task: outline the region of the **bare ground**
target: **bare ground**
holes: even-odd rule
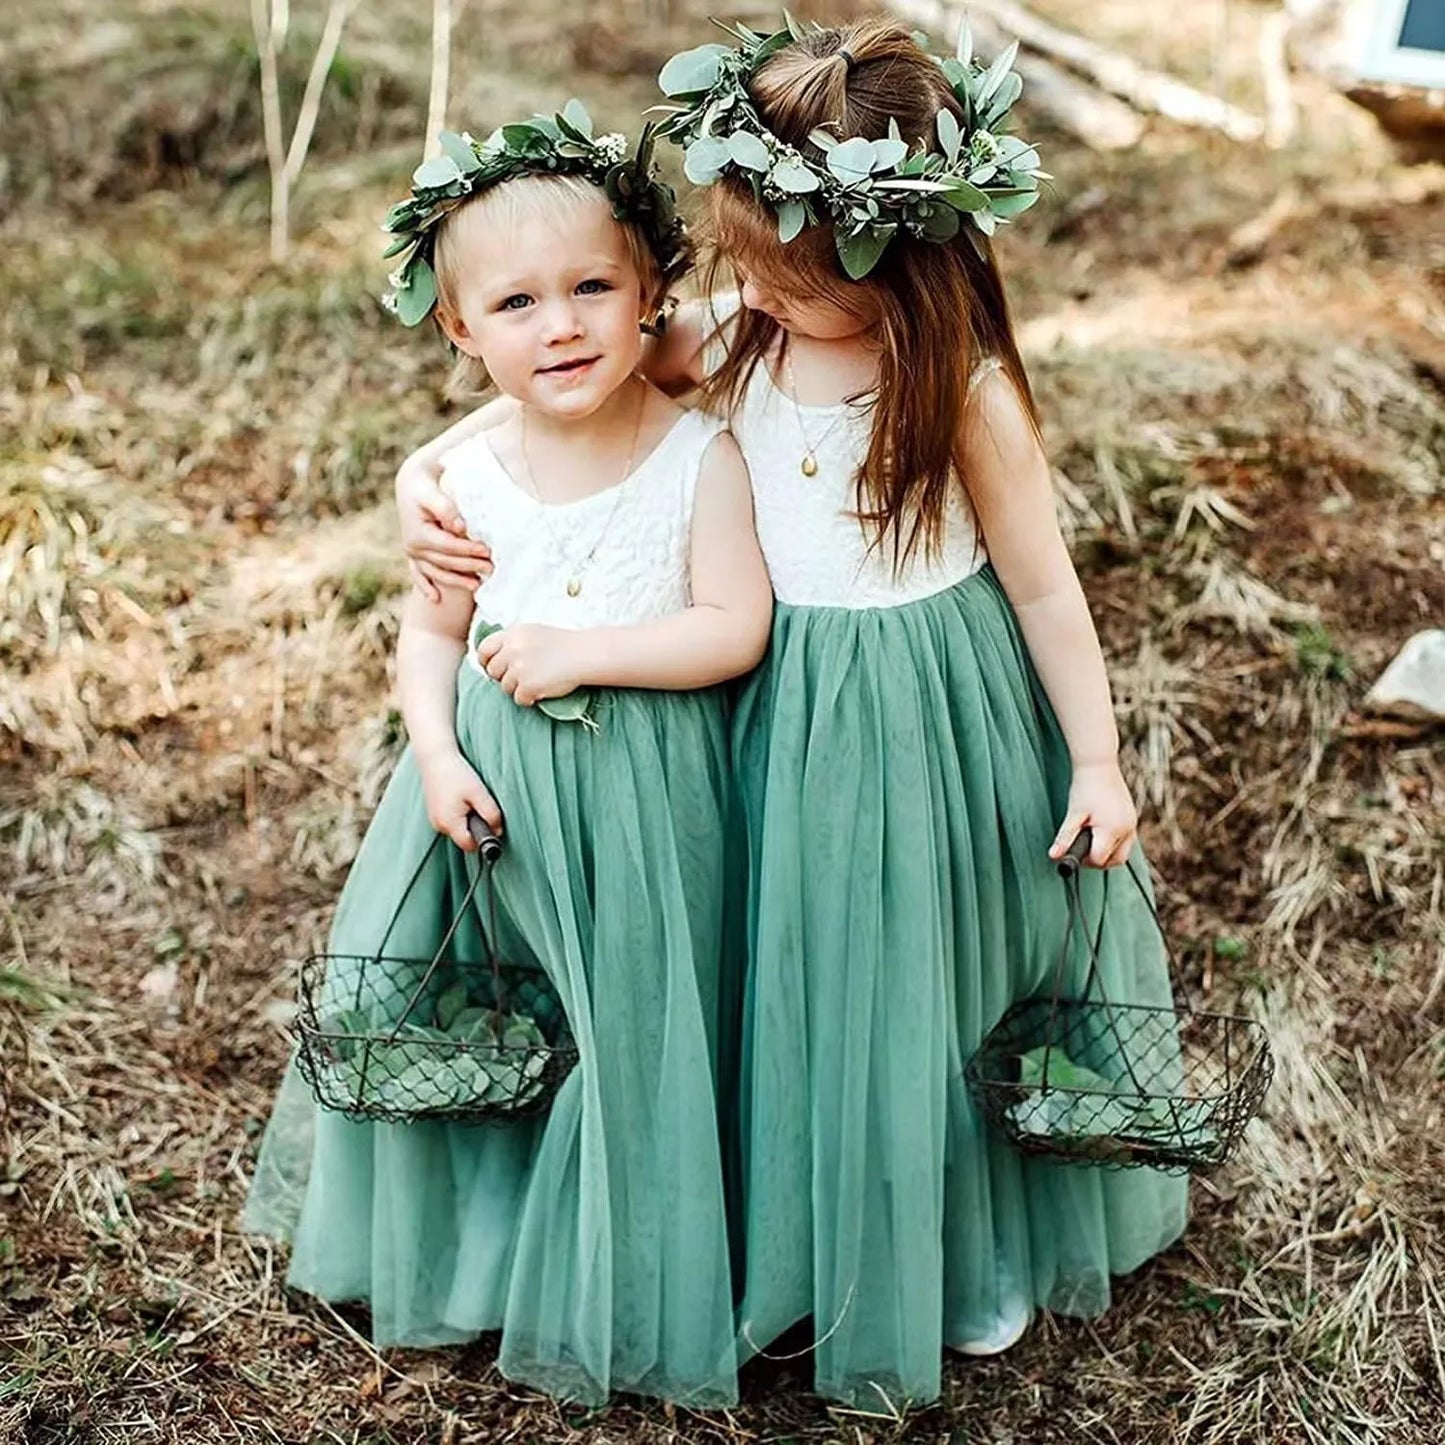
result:
[[[1440,732],[1365,716],[1364,688],[1409,633],[1445,619],[1445,175],[1399,168],[1362,114],[1310,90],[1302,140],[1276,155],[1156,125],[1139,151],[1106,159],[1046,136],[1059,194],[1016,227],[1003,248],[1060,478],[1060,507],[1111,658],[1130,763],[1190,1002],[1247,1010],[1267,1022],[1280,1061],[1276,1087],[1237,1164],[1195,1188],[1195,1225],[1182,1245],[1121,1286],[1113,1313],[1093,1326],[1047,1318],[1006,1358],[948,1365],[945,1402],[894,1421],[829,1410],[806,1393],[805,1361],[751,1366],[742,1407],[709,1418],[632,1401],[585,1413],[512,1388],[494,1369],[494,1342],[437,1353],[371,1351],[364,1316],[287,1293],[283,1257],[236,1228],[256,1140],[285,1056],[293,961],[314,946],[399,743],[388,677],[401,577],[386,497],[397,459],[444,419],[442,358],[430,337],[397,338],[379,311],[376,217],[411,165],[425,100],[426,14],[387,3],[358,10],[299,198],[297,255],[283,272],[269,267],[248,24],[223,6],[25,0],[0,50],[5,113],[0,142],[0,580],[0,938],[0,1438],[21,1441],[568,1441],[1339,1442],[1434,1442],[1444,1401],[1445,748]],[[649,100],[648,68],[701,24],[646,41],[555,10],[480,1],[462,17],[454,119],[477,127],[578,89],[610,123]],[[1252,102],[1255,6],[1200,7],[1163,28],[1146,5],[1110,0],[1098,32]]]

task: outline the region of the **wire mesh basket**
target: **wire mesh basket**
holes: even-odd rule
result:
[[[1229,1158],[1264,1098],[1273,1074],[1273,1057],[1264,1030],[1257,1021],[1237,1015],[1149,1005],[1115,1004],[1104,996],[1099,956],[1107,907],[1091,939],[1081,897],[1078,871],[1092,841],[1086,828],[1059,866],[1068,898],[1068,925],[1051,996],[1027,999],[1011,1008],[991,1031],[965,1069],[969,1083],[984,1115],[1021,1151],[1082,1163],[1179,1171],[1214,1168]],[[1081,996],[1071,999],[1061,996],[1074,933],[1082,934],[1089,954],[1089,973]],[[1129,872],[1179,973],[1148,891],[1131,865]]]
[[[501,842],[478,815],[470,814],[467,826],[478,845],[475,870],[439,947],[429,960],[386,954],[386,944],[410,894],[445,836],[436,835],[406,888],[375,955],[316,954],[302,962],[295,1034],[298,1065],[319,1105],[355,1119],[407,1123],[423,1121],[477,1123],[513,1121],[545,1111],[579,1055],[556,989],[539,966],[505,961],[497,953],[493,869],[502,852]],[[480,932],[486,954],[485,962],[464,962],[451,955],[451,943],[484,886],[489,916]]]

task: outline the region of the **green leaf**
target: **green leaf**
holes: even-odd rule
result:
[[[1019,40],[1014,40],[995,60],[983,77],[974,93],[974,103],[981,109],[999,87],[1011,69],[1017,56],[1019,48]]]
[[[763,39],[753,51],[751,59],[751,68],[754,73],[763,63],[775,53],[793,42],[793,38],[786,29]]]
[[[954,180],[942,194],[942,199],[959,211],[974,213],[982,212],[988,206],[988,197],[982,190],[961,180]]]
[[[719,78],[722,58],[734,54],[732,47],[711,43],[675,55],[664,65],[658,77],[658,82],[664,94],[673,97],[701,94],[712,88]]]
[[[903,138],[899,127],[895,117],[890,116],[888,124],[888,139],[902,142]]]
[[[471,175],[481,168],[482,162],[471,144],[459,134],[444,130],[438,133],[438,143],[442,152],[451,158],[464,175]]]
[[[492,1024],[495,1014],[493,1010],[479,1006],[461,1008],[453,1017],[447,1030],[453,1038],[471,1043],[489,1041],[495,1037]]]
[[[1076,1063],[1058,1045],[1051,1048],[1041,1045],[1019,1057],[1020,1083],[1032,1087],[1042,1087],[1112,1094],[1119,1092],[1117,1086],[1094,1071]]]
[[[870,174],[874,163],[873,143],[863,137],[854,137],[835,146],[827,154],[827,165],[832,174],[845,184],[852,184],[867,178]]]
[[[790,242],[800,233],[806,223],[807,211],[803,203],[798,201],[784,201],[777,206],[779,240],[784,243]]]
[[[967,66],[952,58],[947,58],[940,61],[940,66],[956,97],[962,105],[968,103],[968,94],[971,81],[971,72]]]
[[[591,715],[595,694],[591,687],[581,687],[562,697],[541,700],[537,705],[539,711],[558,722],[577,722],[594,725]]]
[[[962,137],[957,119],[949,109],[941,107],[936,116],[936,128],[940,144],[944,153],[950,162],[956,161],[960,149]]]
[[[809,139],[813,144],[826,153],[831,151],[840,144],[838,138],[826,130],[818,128],[810,132]]]
[[[684,171],[689,181],[696,185],[703,186],[713,183],[721,174],[723,169],[731,160],[731,151],[727,142],[714,137],[699,137],[687,147],[684,160]]]
[[[736,131],[727,139],[726,146],[732,160],[737,164],[751,170],[766,171],[770,168],[771,160],[767,148],[757,136],[745,131]]]
[[[437,1027],[445,1032],[450,1032],[457,1016],[466,1008],[468,997],[468,993],[465,983],[458,981],[445,990],[436,1001],[435,1014]]]
[[[852,280],[860,280],[867,276],[883,253],[897,228],[896,223],[881,226],[867,225],[850,233],[838,229],[836,242],[839,255],[846,273]]]
[[[382,260],[389,259],[412,246],[417,240],[415,233],[408,232],[398,237],[391,243],[383,253]]]
[[[923,225],[924,238],[931,242],[946,242],[952,240],[957,234],[961,224],[961,215],[947,204],[932,206],[924,218]]]
[[[785,8],[782,15],[788,32],[793,41],[803,41],[806,37],[806,31]]]
[[[1011,219],[1025,212],[1040,199],[1041,193],[1035,190],[1007,196],[990,197],[990,209],[994,215],[1004,219]]]
[[[1023,87],[1022,77],[1016,72],[1011,72],[1001,83],[997,91],[988,105],[988,113],[982,123],[991,130],[1003,116],[1017,101],[1022,93]]]
[[[564,121],[585,138],[590,140],[593,136],[593,122],[584,104],[575,97],[568,100],[560,113],[560,119]]]
[[[420,324],[430,312],[437,298],[434,272],[426,261],[418,259],[410,267],[407,273],[407,285],[396,293],[397,315],[404,325],[410,327]]]
[[[412,182],[415,187],[422,189],[437,189],[453,184],[462,178],[462,172],[456,161],[448,153],[429,158],[416,168],[412,176]]]
[[[821,183],[815,172],[807,166],[797,162],[785,160],[777,164],[772,170],[769,178],[778,188],[791,194],[806,194],[817,190]]]
[[[938,194],[950,190],[955,182],[912,177],[898,177],[877,181],[875,188],[880,191],[909,192],[925,194]]]
[[[970,28],[966,19],[961,21],[958,34],[955,53],[957,61],[964,66],[969,65],[972,59],[973,51],[973,38]]]
[[[552,150],[553,138],[536,122],[522,122],[502,126],[503,138],[508,148],[521,155],[534,158],[544,156]]]
[[[907,158],[908,146],[900,139],[889,138],[873,141],[874,158],[873,167],[874,172],[893,169]]]

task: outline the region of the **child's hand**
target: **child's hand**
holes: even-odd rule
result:
[[[478,659],[486,672],[520,705],[530,706],[544,699],[565,696],[583,685],[585,661],[579,631],[533,624],[522,624],[494,632],[483,638],[477,648]]]
[[[1130,791],[1116,761],[1076,767],[1073,775],[1066,818],[1048,855],[1055,860],[1062,858],[1081,829],[1087,824],[1093,831],[1092,847],[1084,863],[1099,868],[1119,866],[1126,862],[1137,835],[1138,816]]]
[[[476,773],[459,752],[453,750],[430,758],[418,760],[429,819],[436,830],[444,834],[465,851],[474,851],[476,846],[466,826],[468,811],[477,812],[500,838],[503,831],[503,818],[497,803]]]
[[[433,602],[439,601],[441,587],[464,585],[473,589],[493,571],[488,544],[468,538],[465,524],[453,502],[440,488],[438,467],[409,458],[399,470],[396,481],[396,497],[404,549],[408,557],[411,574],[418,589]]]

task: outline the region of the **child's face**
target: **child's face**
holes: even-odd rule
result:
[[[458,239],[461,278],[454,311],[441,314],[442,325],[457,348],[481,360],[500,391],[556,416],[578,418],[594,413],[638,367],[642,353],[642,285],[620,226],[613,220],[607,200],[600,195],[567,205],[564,211],[501,217],[474,210],[457,218],[466,229]]]
[[[868,296],[860,290],[858,310],[846,308],[818,294],[806,295],[788,291],[758,275],[750,274],[734,265],[741,285],[740,296],[743,306],[766,313],[790,334],[822,341],[839,341],[859,336],[868,330],[876,318]]]

